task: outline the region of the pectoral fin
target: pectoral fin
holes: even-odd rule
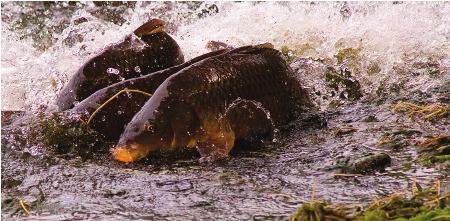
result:
[[[274,127],[268,111],[265,110],[259,102],[248,100],[236,100],[228,107],[224,115],[220,120],[220,129],[213,132],[206,132],[208,139],[204,141],[197,143],[197,148],[203,159],[208,158],[216,159],[227,156],[234,145],[234,140],[244,138],[260,134],[265,134],[269,133],[273,135]]]
[[[235,137],[233,133],[228,126],[223,128],[216,133],[210,135],[209,139],[204,142],[198,143],[196,147],[203,159],[210,158],[214,160],[227,156],[230,151],[234,145]]]
[[[235,135],[236,139],[240,139],[253,136],[260,134],[265,134],[269,132],[273,137],[274,126],[269,112],[263,108],[261,103],[251,100],[247,100],[243,99],[241,100],[237,100],[232,103],[227,110],[224,116],[224,120],[229,124],[231,129]]]

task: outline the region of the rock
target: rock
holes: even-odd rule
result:
[[[351,156],[339,156],[332,162],[330,166],[325,167],[325,169],[330,170],[338,169],[341,173],[362,174],[366,174],[377,170],[380,171],[384,171],[384,168],[391,163],[391,159],[389,155],[383,153],[375,155],[371,153],[367,154]]]

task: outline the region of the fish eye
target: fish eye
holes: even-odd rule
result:
[[[146,126],[146,130],[152,132],[154,132],[155,126],[156,125],[150,124]]]

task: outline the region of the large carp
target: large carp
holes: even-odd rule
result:
[[[56,102],[57,105],[63,110],[67,110],[73,107],[75,102],[79,102],[88,97],[98,90],[126,79],[134,78],[181,64],[184,62],[184,57],[180,48],[174,39],[165,32],[164,22],[158,19],[153,19],[136,29],[133,33],[129,35],[121,42],[105,48],[100,54],[92,58],[83,65],[72,77],[62,90]]]
[[[306,89],[303,89],[279,51],[274,49],[270,43],[265,45],[243,47],[235,49],[227,53],[197,62],[166,79],[127,126],[118,143],[112,151],[113,157],[117,160],[124,162],[138,161],[152,151],[167,151],[183,147],[196,147],[203,159],[216,159],[227,155],[233,146],[235,140],[255,135],[269,132],[273,127],[285,123],[292,115],[296,106],[301,105],[312,105]]]
[[[88,122],[90,118],[89,127],[95,130],[105,136],[106,140],[117,141],[124,130],[126,125],[130,122],[132,118],[150,98],[149,96],[141,93],[133,92],[125,92],[110,100],[114,96],[123,90],[138,90],[146,93],[153,94],[156,90],[167,78],[181,70],[199,61],[227,52],[227,49],[212,52],[196,57],[185,63],[141,77],[130,79],[120,82],[99,90],[81,102],[69,111],[78,114],[83,121]],[[93,115],[96,110],[97,112]],[[110,101],[106,103],[109,99]]]

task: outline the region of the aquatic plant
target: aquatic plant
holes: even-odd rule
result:
[[[394,108],[393,110],[396,111],[401,111],[408,112],[408,113],[411,118],[416,114],[421,115],[421,119],[424,120],[429,120],[433,118],[439,118],[444,117],[449,115],[450,111],[450,110],[447,106],[439,104],[430,105],[426,106],[419,106],[411,103],[405,102],[400,101]]]
[[[419,154],[417,159],[424,165],[431,165],[435,163],[442,163],[450,160],[450,135],[441,135],[428,139],[424,141],[418,145],[420,149],[418,150]]]
[[[91,156],[94,148],[104,146],[105,143],[99,135],[94,131],[89,129],[86,125],[78,123],[62,112],[54,112],[49,116],[45,116],[42,112],[40,115],[40,120],[35,130],[38,134],[37,139],[41,139],[43,144],[49,147],[49,149],[57,154],[63,154],[74,153],[83,157]]]
[[[400,192],[395,192],[390,196],[373,202],[370,206],[363,210],[360,206],[348,205],[328,205],[324,199],[316,200],[312,199],[311,203],[304,203],[289,220],[293,221],[302,220],[308,221],[323,220],[336,220],[340,221],[349,220],[362,220],[367,221],[390,220],[400,221],[407,220],[450,220],[450,190],[441,196],[439,179],[432,188],[424,189],[414,180],[413,183],[414,189],[411,193],[412,196],[408,199],[403,197],[408,194],[406,191]],[[348,211],[349,208],[353,208],[353,211]]]

